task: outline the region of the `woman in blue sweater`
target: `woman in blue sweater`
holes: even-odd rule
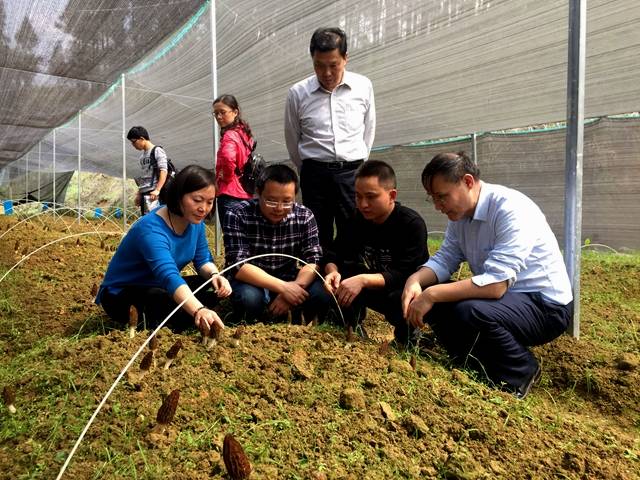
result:
[[[220,275],[212,276],[219,271],[214,263],[206,241],[204,220],[214,207],[216,194],[214,173],[196,165],[190,165],[179,172],[166,190],[165,206],[159,207],[137,221],[122,240],[109,265],[96,299],[110,317],[116,321],[127,322],[130,306],[134,305],[140,314],[144,313],[148,327],[157,326],[179,303],[188,298],[181,310],[172,317],[172,328],[183,330],[193,321],[196,327],[201,329],[216,323],[223,328],[222,319],[211,309],[220,298],[228,296],[231,292],[229,282]],[[199,275],[183,277],[180,272],[191,261]],[[210,276],[213,291],[207,287],[193,296],[191,292]]]

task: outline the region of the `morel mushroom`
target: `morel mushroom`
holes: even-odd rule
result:
[[[97,283],[93,283],[91,290],[91,296],[93,297],[97,296],[99,288],[98,287]]]
[[[164,366],[164,369],[169,369],[174,359],[177,357],[178,353],[182,347],[182,343],[180,339],[178,339],[171,348],[167,351],[166,355],[167,359]]]
[[[154,355],[154,350],[147,352],[143,358],[140,365],[141,374],[140,378],[142,378],[150,369],[153,363]]]
[[[251,471],[251,465],[247,456],[239,443],[231,434],[227,434],[224,439],[223,448],[223,460],[228,473],[232,480],[245,480],[249,478]]]
[[[175,389],[165,398],[162,404],[157,413],[157,425],[153,428],[162,431],[170,424],[174,417],[179,399],[180,393],[180,389]]]
[[[138,322],[138,313],[137,309],[134,305],[130,305],[129,312],[129,321],[128,326],[129,324],[128,332],[129,330],[129,338],[134,338]]]
[[[234,345],[239,347],[241,337],[243,336],[244,332],[244,326],[240,325],[236,330],[232,336]]]
[[[355,342],[356,340],[356,336],[354,332],[353,326],[349,325],[347,328],[346,341],[349,342]]]
[[[19,240],[16,240],[14,244],[14,250],[16,253],[18,252],[20,248],[20,244]]]
[[[100,249],[104,250],[105,248],[105,244],[104,240],[101,240],[100,245]]]
[[[410,365],[415,372],[416,370],[416,356],[414,355],[412,355],[410,359]]]
[[[214,322],[212,325],[212,327],[209,332],[209,339],[207,347],[209,349],[213,348],[218,342],[221,338],[222,334],[222,328],[218,324]]]
[[[209,342],[210,329],[206,321],[202,321],[199,327],[200,332],[202,336],[202,344],[203,346],[207,346]]]
[[[15,392],[12,386],[4,386],[2,394],[3,400],[9,411],[12,414],[16,413],[16,409],[14,404],[15,402]]]

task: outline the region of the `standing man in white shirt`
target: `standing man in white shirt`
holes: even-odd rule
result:
[[[325,250],[331,245],[334,235],[334,220],[338,232],[344,229],[345,222],[355,213],[355,172],[359,165],[368,158],[374,140],[376,117],[372,83],[368,78],[345,70],[348,59],[346,33],[338,28],[318,28],[311,37],[310,48],[315,74],[291,87],[288,93],[285,114],[285,139],[290,158],[300,172],[303,203],[314,213],[318,226],[321,246]]]
[[[511,391],[519,398],[524,398],[540,375],[540,366],[528,347],[550,342],[566,330],[572,311],[572,289],[557,241],[542,212],[532,200],[515,190],[481,181],[479,170],[464,152],[438,154],[430,161],[422,172],[422,183],[437,209],[449,218],[444,241],[439,250],[414,274],[408,278],[402,296],[403,313],[410,325],[421,328],[428,322],[453,359],[460,364],[477,369],[497,385]],[[466,280],[450,281],[452,275],[463,261],[467,261],[474,276]]]

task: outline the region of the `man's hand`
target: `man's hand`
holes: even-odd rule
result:
[[[418,296],[414,298],[409,305],[406,319],[409,324],[416,328],[424,328],[423,318],[433,307],[434,303],[430,298],[428,288]]]
[[[278,294],[269,307],[269,312],[274,316],[280,316],[286,314],[293,306],[285,300],[282,294]]]
[[[403,316],[406,320],[408,317],[408,311],[410,303],[417,297],[421,294],[423,290],[418,281],[413,281],[410,277],[405,285],[402,295],[401,300],[402,310]]]
[[[152,191],[147,194],[150,198],[151,201],[155,201],[157,199],[159,195],[159,191],[157,189]]]
[[[309,294],[305,289],[294,281],[284,282],[279,292],[279,293],[288,304],[295,306],[297,306],[301,304],[308,298]]]
[[[224,298],[228,297],[231,293],[232,289],[228,280],[224,277],[216,273],[211,279],[212,286],[218,298]]]
[[[337,291],[337,299],[341,306],[350,306],[355,299],[360,293],[364,287],[364,283],[360,275],[356,275],[356,276],[346,279],[340,283],[340,285]]]
[[[325,289],[330,293],[335,294],[338,289],[340,285],[341,280],[341,276],[338,271],[334,271],[325,275],[324,282]]]
[[[207,329],[211,329],[213,324],[216,323],[223,329],[224,325],[222,321],[216,312],[207,308],[202,308],[195,313],[194,318],[194,322],[197,329],[202,330],[202,326],[206,325]]]

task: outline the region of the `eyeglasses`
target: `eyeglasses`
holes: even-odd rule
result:
[[[266,200],[262,200],[267,207],[272,208],[277,208],[279,205],[282,209],[287,210],[292,208],[295,202],[279,202]]]
[[[438,204],[442,204],[446,203],[449,197],[448,193],[444,194],[440,194],[428,195],[426,199],[427,203]]]
[[[138,138],[136,139],[130,139],[131,144],[133,145],[137,144],[135,143],[140,139]]]
[[[219,117],[225,116],[233,111],[229,110],[219,110],[221,111],[216,111],[212,112],[212,115],[214,118]]]

